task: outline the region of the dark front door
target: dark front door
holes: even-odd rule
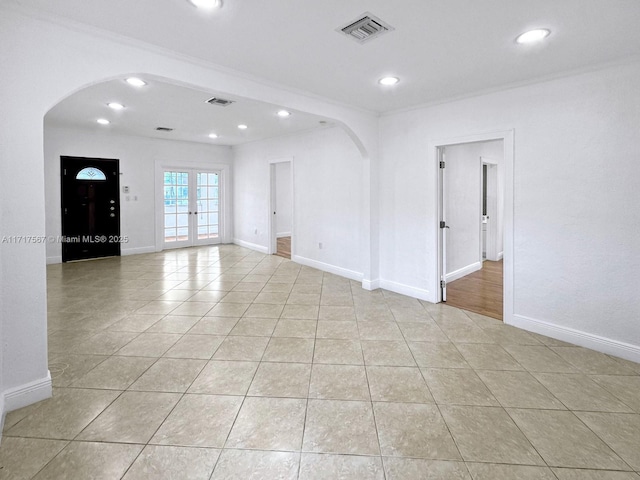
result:
[[[119,193],[119,161],[115,159],[100,159],[62,156],[61,160],[62,230],[63,241],[62,246],[62,261],[67,261],[120,255],[120,216]]]

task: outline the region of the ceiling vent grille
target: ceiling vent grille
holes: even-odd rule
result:
[[[173,128],[167,127],[156,127],[157,132],[158,131],[165,132],[170,132],[174,130]]]
[[[354,21],[350,22],[345,26],[338,28],[337,31],[341,32],[359,43],[364,43],[389,31],[393,31],[395,29],[385,22],[369,13],[365,13]]]
[[[205,102],[212,105],[222,106],[225,107],[230,105],[235,102],[230,100],[224,99],[217,97],[212,97]]]

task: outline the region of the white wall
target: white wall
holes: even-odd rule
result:
[[[291,178],[291,162],[281,162],[275,164],[276,211],[276,233],[278,237],[290,236],[292,231],[292,222],[293,204]]]
[[[281,158],[293,158],[294,183],[293,194],[294,226],[292,252],[294,260],[358,279],[362,279],[363,265],[360,220],[363,214],[361,181],[364,162],[353,142],[341,128],[333,127],[311,132],[268,140],[234,147],[234,211],[235,237],[238,243],[265,251],[268,247],[269,181],[269,160]],[[319,243],[323,243],[323,249],[318,248]]]
[[[515,130],[513,266],[515,287],[513,312],[507,312],[512,323],[640,360],[640,298],[637,287],[640,283],[640,208],[640,143],[637,138],[640,121],[640,64],[633,63],[477,97],[388,115],[381,118],[381,208],[380,271],[382,279],[427,291],[435,298],[437,262],[436,199],[437,169],[435,158],[427,163],[429,142],[495,131]]]
[[[357,258],[350,242],[344,265],[358,264],[368,281],[378,280],[378,250],[380,275],[388,285],[434,295],[436,273],[436,164],[427,164],[429,140],[514,128],[516,133],[514,263],[515,287],[514,322],[560,337],[572,334],[572,340],[640,359],[640,303],[636,287],[640,282],[640,253],[636,243],[640,230],[640,171],[637,126],[640,122],[639,64],[633,64],[387,116],[378,121],[374,115],[262,83],[133,42],[94,35],[83,29],[36,20],[2,4],[0,8],[0,46],[4,65],[0,81],[0,160],[1,230],[4,235],[45,235],[44,189],[43,118],[47,111],[64,97],[89,84],[134,73],[153,75],[196,87],[277,104],[289,109],[333,118],[346,127],[360,154],[362,173],[357,179],[355,201],[361,209],[355,229],[361,237]],[[51,393],[47,370],[45,245],[36,243],[3,245],[0,254],[0,286],[3,357],[1,377],[5,395],[14,394],[6,409],[28,404]],[[343,263],[339,252],[332,252],[331,262]],[[378,163],[378,140],[384,157]],[[253,174],[245,169],[244,178],[251,179]]]
[[[48,237],[58,237],[61,233],[60,156],[73,156],[120,159],[121,236],[128,237],[129,241],[121,245],[123,255],[156,251],[156,178],[154,172],[156,162],[180,167],[196,163],[203,165],[230,165],[232,161],[231,148],[219,146],[112,134],[76,129],[46,126],[44,143],[45,169],[46,231]],[[61,260],[61,244],[57,242],[47,243],[47,262],[58,264]],[[122,193],[122,186],[129,186],[129,194]],[[225,229],[232,231],[232,225],[225,225]],[[231,179],[226,178],[226,183],[231,184]],[[227,212],[230,221],[232,217],[231,212]],[[224,202],[230,207],[231,201]]]
[[[288,91],[202,63],[175,56],[164,50],[104,33],[93,34],[90,29],[71,24],[58,24],[32,17],[19,6],[0,3],[0,48],[3,60],[0,78],[0,192],[3,204],[1,224],[4,235],[45,236],[45,182],[43,154],[44,116],[51,107],[70,94],[93,83],[114,78],[123,78],[133,74],[166,80],[219,94],[224,94],[268,102],[291,111],[307,112],[334,119],[345,127],[364,156],[366,173],[360,181],[366,208],[362,218],[362,246],[366,277],[377,275],[377,264],[371,260],[377,255],[376,239],[371,236],[377,225],[374,193],[367,191],[377,160],[377,119],[374,115],[299,93]],[[47,354],[45,245],[41,243],[4,245],[0,252],[2,275],[0,279],[4,347],[2,376],[7,410],[50,396],[51,386],[47,366]]]

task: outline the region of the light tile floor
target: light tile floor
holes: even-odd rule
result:
[[[7,415],[0,452],[0,479],[77,479],[390,479],[583,479],[640,480],[640,365],[509,327],[493,319],[383,291],[366,292],[355,282],[235,246],[224,245],[61,265],[48,266],[49,350],[55,397]]]

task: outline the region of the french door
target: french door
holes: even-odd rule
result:
[[[219,171],[208,171],[200,169],[180,169],[170,170],[164,169],[163,174],[163,205],[164,209],[163,240],[164,248],[176,248],[196,245],[215,244],[220,242],[222,225],[220,221],[221,215],[220,208],[221,188]]]

